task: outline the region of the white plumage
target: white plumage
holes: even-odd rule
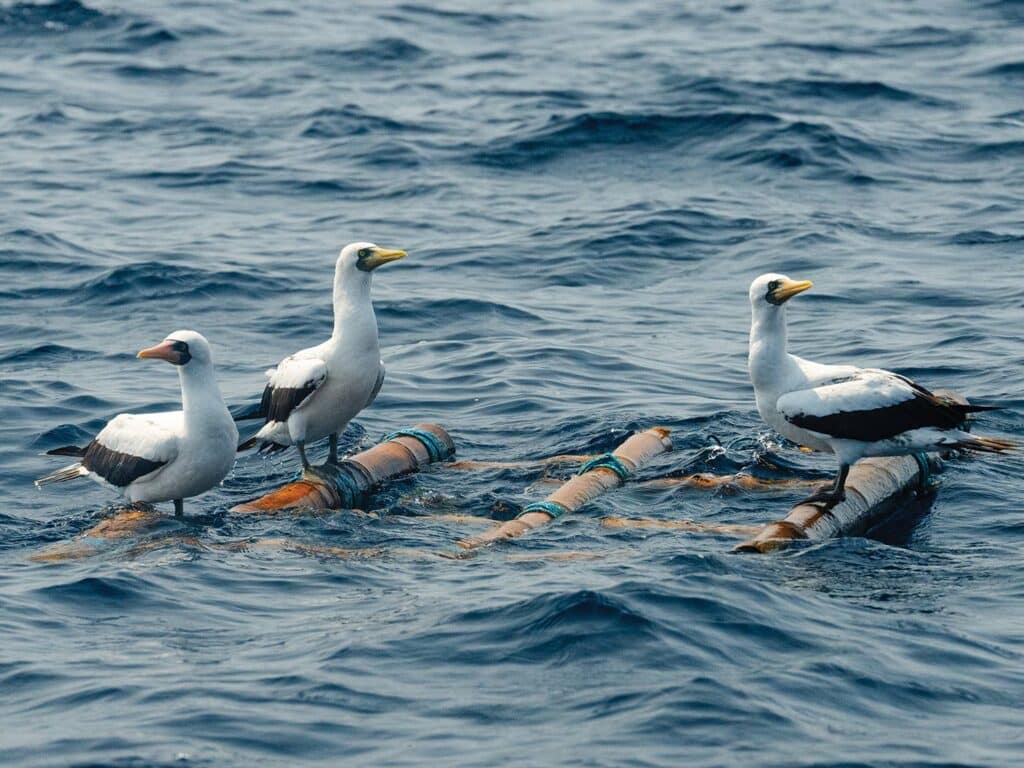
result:
[[[305,469],[309,468],[304,445],[324,437],[330,437],[330,462],[337,462],[337,438],[351,419],[374,400],[383,383],[384,367],[380,359],[377,324],[370,295],[372,271],[381,265],[405,257],[404,251],[382,249],[371,243],[353,243],[342,249],[336,263],[333,292],[334,330],[331,337],[321,344],[295,353],[267,372],[268,380],[258,414],[266,422],[253,439],[242,445],[243,449],[262,441],[264,450],[296,444]]]
[[[85,448],[68,446],[50,451],[50,455],[73,455],[81,460],[35,482],[39,487],[84,476],[120,491],[131,502],[157,502],[174,500],[176,511],[181,512],[183,499],[200,494],[219,484],[232,468],[238,433],[215,380],[211,351],[205,338],[193,331],[175,331],[161,344],[139,353],[139,357],[163,359],[178,366],[182,395],[182,410],[147,414],[120,414],[110,421]]]
[[[970,413],[993,408],[965,404],[931,392],[907,378],[885,370],[819,364],[787,353],[785,302],[811,287],[810,281],[796,282],[783,275],[767,274],[754,279],[749,292],[752,314],[749,354],[749,367],[759,413],[768,425],[789,440],[807,447],[836,454],[841,467],[834,487],[813,495],[808,501],[837,502],[844,497],[844,483],[850,466],[862,457],[902,455],[960,447],[983,452],[1002,452],[1015,446],[1009,441],[974,436],[960,429]]]

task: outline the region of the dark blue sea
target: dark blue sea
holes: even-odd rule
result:
[[[701,2],[418,2],[60,0],[50,4],[2,1],[0,21],[0,754],[2,766],[1008,766],[1024,764],[1024,461],[1018,456],[951,462],[933,499],[906,505],[883,530],[764,556],[731,554],[733,536],[602,526],[604,516],[753,524],[779,519],[806,490],[629,486],[546,528],[463,559],[439,556],[482,528],[451,514],[507,518],[572,474],[573,464],[460,470],[440,465],[385,488],[358,513],[240,517],[227,509],[295,476],[297,456],[243,454],[222,487],[188,503],[186,519],[106,542],[89,557],[58,562],[32,559],[113,515],[117,499],[89,481],[37,490],[31,481],[61,465],[40,452],[87,439],[117,412],[176,407],[178,380],[170,366],[133,357],[175,329],[196,328],[212,341],[224,394],[234,408],[257,403],[266,367],[331,333],[331,271],[341,245],[360,239],[410,251],[409,259],[375,273],[374,293],[388,378],[379,399],[345,433],[346,451],[369,447],[393,429],[431,420],[448,426],[462,459],[508,461],[608,451],[638,428],[671,427],[677,450],[642,470],[643,478],[703,472],[827,480],[834,460],[781,446],[758,419],[746,370],[749,280],[767,270],[815,281],[815,289],[791,303],[790,348],[814,359],[886,367],[1008,409],[985,416],[977,431],[1005,437],[1024,432],[1024,7],[1014,0]]]

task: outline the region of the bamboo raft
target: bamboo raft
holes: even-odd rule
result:
[[[932,476],[942,469],[942,458],[936,454],[866,459],[854,465],[847,480],[845,500],[828,509],[822,504],[798,503],[783,519],[764,525],[726,524],[685,520],[606,518],[602,522],[606,527],[663,529],[746,538],[733,551],[748,553],[769,553],[800,541],[814,542],[836,537],[863,535],[879,525],[913,496],[932,490]],[[437,424],[420,424],[389,436],[379,444],[334,465],[325,464],[270,493],[232,508],[231,513],[272,515],[292,510],[354,509],[365,502],[370,493],[390,480],[414,473],[435,462],[451,461],[456,450],[449,433]],[[515,519],[500,524],[487,518],[467,517],[465,521],[491,524],[487,532],[455,542],[466,553],[547,525],[559,517],[576,512],[599,497],[621,486],[649,461],[673,448],[667,429],[653,428],[632,435],[612,452],[597,457],[561,456],[541,462],[587,459],[580,470],[545,499],[527,505]],[[121,511],[71,540],[42,551],[33,559],[46,560],[74,559],[99,554],[101,541],[114,542],[155,531],[165,518],[157,510],[132,508]],[[743,475],[718,476],[702,474],[679,478],[658,478],[645,483],[661,488],[668,484],[707,490],[729,484],[747,490],[775,490],[784,485],[799,487],[809,484],[802,480],[765,480]],[[450,462],[452,470],[498,466],[493,462]]]

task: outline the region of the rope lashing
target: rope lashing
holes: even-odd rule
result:
[[[919,480],[918,484],[920,489],[926,489],[930,487],[932,476],[932,471],[930,462],[927,455],[922,452],[912,454],[919,467]]]
[[[596,468],[607,468],[613,470],[618,476],[623,483],[627,480],[631,472],[622,462],[618,457],[611,453],[607,453],[590,460],[583,464],[577,474],[582,475]]]
[[[536,512],[541,512],[547,514],[555,519],[566,513],[568,511],[566,507],[557,502],[551,501],[539,501],[528,504],[516,517],[517,519],[529,513]]]
[[[372,484],[372,480],[361,466],[354,462],[344,460],[335,465],[325,464],[316,468],[317,475],[329,481],[332,490],[337,494],[339,502],[339,508],[346,509],[356,508],[364,498],[365,494]]]
[[[385,442],[400,437],[411,437],[421,442],[427,451],[431,462],[441,462],[450,457],[450,447],[440,438],[430,431],[413,428],[396,431],[384,437]]]

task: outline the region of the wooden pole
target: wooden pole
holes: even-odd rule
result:
[[[492,543],[498,540],[517,537],[529,530],[546,525],[562,514],[575,512],[598,497],[622,484],[629,475],[656,456],[671,450],[672,446],[668,430],[663,428],[651,428],[630,437],[610,454],[611,460],[603,462],[604,456],[584,465],[584,471],[570,479],[540,504],[528,505],[520,516],[478,536],[459,541],[458,545],[466,549],[472,549]]]
[[[409,430],[401,431],[376,446],[333,465],[326,464],[315,467],[313,473],[306,473],[300,480],[292,482],[258,499],[237,505],[229,511],[236,513],[256,513],[271,514],[277,511],[299,507],[326,509],[352,508],[363,500],[367,494],[387,480],[415,472],[430,463],[449,459],[455,454],[455,447],[450,435],[437,424],[419,424]]]

